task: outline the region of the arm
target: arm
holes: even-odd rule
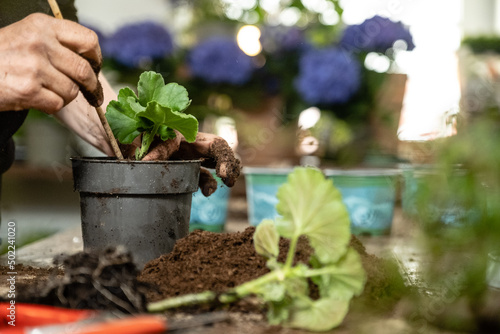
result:
[[[115,156],[109,143],[105,132],[99,119],[95,108],[90,105],[80,92],[75,99],[54,115],[58,119],[67,127],[83,139],[109,156]],[[106,106],[111,100],[116,99],[116,95],[106,79],[103,75],[99,75],[99,80],[103,88],[104,96],[103,106]]]

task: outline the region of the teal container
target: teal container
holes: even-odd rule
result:
[[[351,233],[358,235],[372,235],[374,236],[390,234],[394,213],[394,209],[400,173],[399,169],[361,169],[343,170],[327,169],[324,174],[333,181],[334,185],[341,192],[343,201],[348,210],[351,222]]]
[[[467,208],[468,196],[465,190],[467,187],[467,182],[466,172],[458,167],[454,169],[447,170],[431,165],[408,165],[402,167],[403,183],[402,188],[402,205],[403,213],[412,218],[425,225],[438,223],[443,226],[450,226],[457,227],[465,225],[478,220],[480,217],[480,212],[479,208],[475,209]]]
[[[243,170],[245,177],[247,202],[248,206],[248,217],[250,225],[256,226],[264,219],[273,219],[279,216],[276,210],[276,205],[278,201],[276,194],[280,186],[287,182],[288,174],[292,172],[293,168],[280,168],[258,167],[245,167]]]
[[[432,165],[424,165],[404,164],[400,164],[399,166],[401,170],[402,179],[401,204],[402,210],[404,214],[410,217],[416,217],[418,213],[417,205],[419,192],[422,188],[423,182],[424,180],[418,176],[418,171],[426,171],[432,169]],[[417,175],[414,174],[417,170]]]
[[[190,231],[197,230],[204,230],[214,232],[222,232],[225,228],[227,217],[228,205],[230,194],[230,188],[225,185],[224,184],[221,179],[216,176],[215,171],[211,171],[212,174],[217,181],[218,187],[214,193],[208,197],[205,197],[199,188],[197,192],[193,193],[191,210],[189,228]]]

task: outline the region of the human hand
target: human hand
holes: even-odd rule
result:
[[[216,174],[227,186],[232,187],[235,183],[240,174],[241,168],[240,160],[236,158],[233,151],[225,140],[220,137],[213,134],[203,133],[198,133],[195,142],[191,143],[187,142],[181,133],[177,132],[176,138],[165,141],[157,140],[152,143],[150,151],[141,161],[166,160],[189,160],[202,159],[201,166],[208,168],[215,168]],[[206,169],[202,169],[200,176],[200,188],[205,196],[212,194],[217,188],[217,183]],[[124,157],[133,159],[138,144],[134,145],[122,146]]]
[[[99,71],[102,62],[102,58],[97,35],[91,30],[71,21],[65,20],[59,20],[47,15],[36,13],[0,30],[0,89],[0,111],[35,108],[50,114],[55,113],[75,98],[80,90],[93,106],[98,106],[102,104],[103,98],[102,89],[96,75]]]

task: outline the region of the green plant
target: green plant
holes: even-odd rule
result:
[[[277,194],[279,201],[276,208],[282,217],[275,220],[265,220],[257,226],[254,236],[254,243],[257,253],[267,258],[267,265],[271,272],[254,280],[245,283],[221,294],[210,291],[182,296],[153,303],[148,306],[149,311],[156,312],[171,308],[217,300],[225,304],[250,295],[255,295],[267,303],[269,323],[316,331],[328,330],[339,325],[347,314],[351,298],[362,293],[366,276],[358,253],[349,246],[351,235],[348,214],[340,194],[331,181],[326,179],[320,171],[312,168],[297,168],[288,176],[288,182],[280,188]],[[314,252],[308,265],[301,263],[294,264],[294,257],[298,241],[303,235],[307,238]],[[290,244],[285,263],[278,261],[280,237],[289,239]],[[319,298],[311,298],[311,290],[314,286],[318,290]]]
[[[490,53],[496,54],[500,53],[500,37],[492,35],[493,36],[469,36],[464,38],[461,42],[462,46],[468,46],[475,54]]]
[[[118,101],[113,100],[108,104],[106,116],[114,135],[121,144],[130,144],[141,134],[141,147],[136,150],[136,160],[141,160],[148,152],[151,144],[157,135],[164,141],[177,137],[174,129],[182,134],[189,143],[195,141],[198,130],[198,122],[195,117],[182,112],[191,104],[186,88],[176,83],[165,84],[162,75],[151,71],[141,73],[137,88],[138,94],[128,87],[121,89],[118,95]]]

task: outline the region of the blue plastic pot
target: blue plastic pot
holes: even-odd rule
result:
[[[220,232],[224,231],[227,218],[228,205],[230,194],[230,188],[225,185],[224,184],[221,179],[216,176],[215,171],[211,171],[212,174],[218,182],[218,188],[213,194],[206,198],[198,188],[197,192],[193,193],[190,218],[190,225],[189,230],[192,231],[197,229],[215,232]]]
[[[246,167],[242,170],[245,176],[247,201],[248,207],[248,217],[250,225],[255,226],[259,224],[264,219],[273,219],[279,216],[275,207],[278,202],[276,194],[280,186],[287,182],[288,173],[292,172],[293,168],[279,168],[257,167]]]
[[[348,210],[351,222],[351,233],[359,235],[385,235],[390,233],[392,225],[398,180],[400,173],[398,169],[364,169],[342,170],[329,169],[324,171],[328,178],[333,180],[334,186],[338,188],[342,195],[343,201]]]
[[[438,223],[444,226],[450,226],[457,227],[478,220],[480,215],[479,210],[470,209],[466,208],[467,195],[463,190],[467,181],[465,171],[458,168],[448,171],[439,168],[431,165],[407,165],[402,167],[403,173],[402,207],[405,214],[423,224],[433,224]]]

